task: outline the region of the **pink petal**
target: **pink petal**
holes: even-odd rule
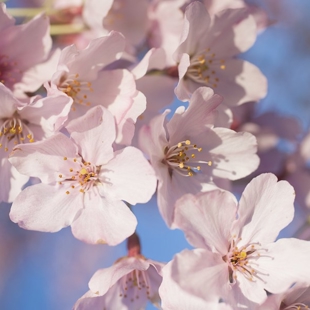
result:
[[[6,9],[6,5],[4,3],[0,3],[0,31],[4,30],[4,29],[14,25],[15,23],[15,22],[14,18],[7,14]]]
[[[144,271],[148,269],[150,265],[146,260],[133,257],[127,257],[120,260],[108,268],[98,270],[92,277],[89,282],[89,287],[93,292],[97,292],[98,295],[102,295],[106,294],[111,287],[119,280],[124,276],[128,274],[134,270],[140,270]]]
[[[57,188],[59,187],[40,183],[42,184],[39,184],[28,187],[23,191],[20,194],[15,200],[12,205],[10,215],[11,220],[16,223],[21,227],[25,229],[47,232],[56,232],[67,226],[71,225],[79,210],[83,208],[83,204],[82,195],[71,195],[66,194],[66,190],[71,186],[64,183],[62,188]]]
[[[246,61],[238,59],[226,59],[225,62],[225,70],[216,70],[216,75],[219,80],[217,84],[216,92],[223,96],[225,99],[225,103],[229,106],[233,106],[252,101],[258,101],[266,96],[267,92],[267,79],[259,69],[254,65]]]
[[[1,100],[0,109],[0,115],[1,119],[9,118],[13,115],[17,108],[20,104],[20,102],[14,97],[12,92],[6,87],[1,83],[0,84],[0,96]]]
[[[163,269],[163,280],[161,285],[159,289],[159,294],[161,298],[161,305],[163,309],[172,310],[178,310],[182,309],[191,310],[206,310],[204,309],[213,310],[219,310],[218,305],[218,298],[215,294],[214,298],[214,302],[208,302],[194,295],[183,289],[173,280],[171,276],[172,270],[171,266],[173,262],[169,262]],[[212,295],[208,299],[212,300]]]
[[[17,26],[6,28],[1,35],[2,39],[1,44],[1,53],[8,55],[17,62],[18,69],[23,71],[31,67],[46,58],[51,48],[52,42],[49,33],[49,20],[46,16],[41,14],[30,21],[24,24]]]
[[[92,40],[87,48],[81,51],[77,50],[75,46],[71,46],[64,49],[61,56],[60,61],[60,65],[66,65],[69,69],[72,74],[78,74],[84,80],[92,80],[95,72],[96,74],[100,69],[116,60],[120,58],[124,48],[124,37],[120,33],[112,31],[109,35]]]
[[[266,250],[266,254],[259,259],[259,267],[267,272],[261,276],[265,284],[265,289],[274,294],[280,293],[288,289],[293,283],[298,282],[302,283],[303,282],[309,284],[310,274],[309,258],[310,252],[310,242],[297,239],[292,238],[288,239],[281,239],[274,243],[265,246]]]
[[[257,144],[255,136],[246,132],[241,132],[237,133],[229,129],[223,128],[214,128],[213,131],[218,136],[212,136],[210,133],[208,144],[205,148],[208,148],[212,158],[211,157],[212,164],[211,168],[214,167],[213,172],[214,176],[235,180],[246,176],[256,170],[259,164],[259,158],[256,154],[257,150]],[[221,142],[217,141],[220,137]]]
[[[219,106],[222,101],[222,97],[218,95],[215,95],[212,89],[207,87],[200,87],[193,93],[189,103],[189,105],[185,112],[181,114],[177,114],[175,113],[171,119],[167,124],[167,130],[169,134],[170,140],[170,145],[173,145],[184,140],[185,137],[195,137],[207,128],[213,126],[215,117],[216,111],[215,109]]]
[[[141,151],[133,147],[127,147],[119,151],[115,152],[115,157],[107,164],[102,168],[102,172],[99,178],[108,181],[105,185],[105,189],[104,190],[108,197],[115,199],[125,200],[131,204],[141,203],[145,203],[150,200],[156,188],[156,182],[157,182],[154,171],[146,159]]]
[[[48,139],[43,141],[33,143],[21,144],[14,148],[9,160],[19,172],[26,175],[40,178],[42,182],[47,183],[55,182],[59,180],[59,175],[62,174],[66,175],[71,167],[75,170],[80,170],[79,162],[73,160],[79,157],[77,147],[71,140],[61,133],[58,133]]]
[[[194,55],[197,51],[197,47],[203,42],[208,34],[211,20],[209,15],[203,4],[196,1],[187,6],[185,13],[185,18],[181,40],[181,43],[174,55],[176,62],[179,62],[182,54],[186,53],[190,55]]]
[[[257,28],[255,20],[247,9],[231,9],[227,10],[224,10],[218,13],[214,19],[214,23],[210,31],[210,35],[208,39],[208,46],[205,47],[211,47],[213,52],[216,54],[217,58],[227,58],[248,50],[255,42],[257,33]]]
[[[113,150],[112,145],[115,139],[115,120],[111,113],[106,109],[101,106],[96,106],[90,110],[83,116],[70,122],[66,128],[71,134],[72,139],[74,140],[79,147],[79,154],[82,154],[83,159],[97,166],[100,166],[108,162],[113,156]]]
[[[285,227],[292,221],[294,214],[294,205],[295,193],[293,188],[287,181],[281,181],[277,182],[277,178],[274,174],[263,174],[253,179],[245,189],[240,200],[239,207],[239,218],[236,224],[237,226],[242,227],[242,244],[246,244],[250,242],[258,242],[262,244],[274,241],[281,230]]]
[[[175,256],[171,265],[171,277],[182,289],[206,301],[214,301],[214,295],[218,296],[228,289],[228,272],[226,263],[222,259],[221,255],[216,254],[203,249],[197,249],[193,250],[184,250]]]
[[[1,160],[0,173],[0,202],[5,201],[3,202],[8,202],[10,203],[14,201],[14,200],[21,191],[23,186],[26,184],[29,179],[29,177],[21,174],[14,168],[8,160],[8,158],[2,158]]]
[[[175,222],[178,227],[183,230],[189,243],[198,248],[207,248],[214,251],[215,250],[224,255],[226,254],[229,248],[229,242],[231,235],[231,226],[236,217],[237,205],[235,197],[231,193],[224,191],[217,190],[212,192],[201,193],[195,196],[191,195],[185,195],[176,202]]]
[[[87,243],[94,244],[99,244],[106,243],[110,245],[115,245],[120,243],[123,241],[134,232],[137,224],[136,218],[123,201],[112,201],[99,196],[94,189],[85,193],[84,200],[84,206],[85,206],[80,215],[71,225],[73,235],[78,239]]]

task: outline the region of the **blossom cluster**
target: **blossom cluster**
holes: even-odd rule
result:
[[[0,5],[0,183],[0,202],[12,203],[9,218],[23,229],[55,233],[70,225],[74,237],[88,244],[115,246],[127,240],[128,256],[121,257],[110,267],[96,271],[88,284],[89,289],[72,307],[76,310],[132,310],[145,309],[148,302],[162,310],[243,309],[263,310],[306,309],[310,306],[310,241],[294,238],[278,238],[279,233],[294,219],[295,197],[299,208],[306,210],[310,205],[309,173],[305,171],[310,159],[310,134],[298,140],[302,130],[296,120],[283,118],[271,112],[255,117],[254,106],[267,95],[267,79],[257,66],[238,57],[253,45],[258,35],[273,23],[265,11],[242,0],[205,0],[201,1],[181,0],[55,0],[48,14],[41,13],[19,25],[7,10],[5,3]],[[182,230],[192,249],[185,249],[173,257],[170,262],[159,262],[144,256],[136,229],[138,222],[130,206],[148,203],[155,194],[158,208],[166,227]],[[294,151],[283,153],[278,146],[281,139],[294,145]],[[70,35],[56,32],[58,24],[66,24]],[[179,103],[176,109],[170,107],[176,97]],[[239,203],[233,193],[240,197]]]

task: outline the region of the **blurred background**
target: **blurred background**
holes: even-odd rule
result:
[[[115,247],[100,245],[93,246],[82,243],[73,237],[69,227],[53,234],[35,232],[23,230],[9,220],[10,205],[2,202],[0,210],[0,310],[7,310],[59,310],[71,309],[77,299],[83,295],[88,289],[88,281],[96,270],[100,268],[109,267],[119,257],[126,255],[126,244],[121,244]],[[301,127],[299,140],[309,128],[310,122],[310,1],[306,0],[258,0],[250,2],[264,8],[267,12],[272,23],[267,29],[260,33],[254,46],[246,53],[242,57],[257,65],[268,79],[269,87],[267,98],[257,104],[256,108],[258,115],[269,111],[276,111],[278,115],[295,118]],[[172,259],[173,255],[185,248],[190,248],[181,231],[172,231],[168,229],[158,213],[155,197],[148,204],[134,206],[133,211],[138,219],[137,231],[141,240],[143,254],[150,259],[166,262]],[[305,211],[299,210],[294,222],[281,236],[289,236],[295,233],[303,222]],[[7,7],[21,7],[27,4],[22,1],[7,0]],[[284,126],[289,130],[291,125],[290,121],[284,121]],[[151,305],[146,309],[155,309]]]

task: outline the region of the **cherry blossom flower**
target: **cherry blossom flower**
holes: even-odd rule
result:
[[[0,201],[12,202],[16,196],[20,193],[22,187],[29,179],[29,177],[21,175],[10,163],[8,159],[9,154],[17,144],[24,143],[30,143],[41,140],[51,135],[63,124],[67,117],[72,101],[71,99],[63,95],[57,95],[46,98],[35,97],[26,102],[22,102],[16,99],[10,90],[0,83],[0,96],[1,100],[0,111],[0,158],[1,162],[0,169],[0,181],[1,185],[0,190]]]
[[[57,70],[54,74],[50,82],[46,84],[48,94],[53,94],[57,91],[61,91],[73,99],[73,103],[71,111],[69,115],[69,119],[76,118],[84,114],[89,108],[97,105],[101,105],[107,108],[115,117],[117,126],[117,137],[116,142],[123,144],[130,144],[132,138],[134,133],[134,124],[138,116],[145,110],[146,104],[145,96],[140,92],[136,90],[135,80],[133,76],[128,70],[122,69],[109,70],[104,68],[121,57],[124,47],[124,38],[120,33],[112,32],[108,35],[94,40],[92,40],[86,49],[80,51],[73,45],[65,48],[61,54]]]
[[[280,294],[271,295],[267,299],[261,306],[256,309],[258,310],[305,310],[309,309],[310,305],[310,289],[309,284],[301,283],[296,284],[285,292]]]
[[[178,64],[179,78],[179,83],[175,90],[175,92],[179,99],[185,101],[190,97],[194,90],[201,86],[208,86],[214,88],[218,94],[222,95],[225,99],[225,104],[232,106],[238,105],[250,101],[257,101],[266,95],[267,85],[266,79],[257,67],[246,61],[234,58],[236,55],[247,50],[254,44],[256,37],[256,24],[254,19],[246,10],[238,9],[221,11],[213,21],[211,19],[203,4],[196,1],[188,6],[185,13],[185,19],[181,43],[174,55],[175,60]]]
[[[48,232],[55,232],[71,224],[72,232],[76,238],[89,243],[106,243],[112,245],[120,243],[134,231],[137,223],[136,218],[122,200],[126,201],[131,204],[144,203],[150,199],[155,190],[156,180],[153,170],[140,151],[132,146],[114,152],[112,146],[116,136],[113,116],[103,107],[97,106],[87,112],[85,116],[71,122],[66,128],[71,134],[71,138],[59,133],[44,141],[26,145],[20,145],[14,148],[10,160],[20,173],[39,178],[43,183],[31,186],[22,191],[13,203],[10,214],[11,220],[23,228]]]
[[[78,300],[74,308],[75,310],[108,309],[117,309],[121,310],[134,309],[143,309],[149,300],[154,303],[158,303],[159,299],[158,292],[158,288],[161,282],[162,278],[160,274],[161,270],[163,264],[141,257],[124,257],[118,260],[114,265],[109,268],[99,270],[94,274],[89,283],[90,290],[82,298]]]
[[[188,241],[198,249],[192,250],[186,250],[176,255],[171,266],[171,274],[174,280],[185,290],[208,301],[208,295],[216,294],[227,301],[235,308],[246,308],[253,309],[264,302],[267,297],[266,291],[276,294],[285,291],[295,282],[309,282],[310,276],[310,269],[308,261],[310,250],[310,242],[296,239],[281,239],[274,242],[280,231],[292,221],[294,214],[294,203],[295,194],[294,189],[285,181],[277,182],[277,178],[272,174],[262,174],[251,181],[243,193],[239,203],[238,210],[235,198],[231,193],[218,190],[196,195],[185,195],[176,203],[175,224],[184,231]],[[209,291],[205,290],[204,283],[208,283]],[[290,262],[298,257],[296,264]]]
[[[117,260],[112,267],[99,270],[94,274],[89,283],[90,290],[78,300],[73,309],[76,310],[109,309],[129,310],[127,309],[144,309],[149,300],[154,304],[159,305],[159,300],[158,289],[162,280],[161,271],[164,264],[151,260],[145,258],[140,252],[140,245],[139,238],[135,233],[128,238],[128,255]]]
[[[238,133],[225,128],[213,128],[215,117],[217,113],[216,109],[222,101],[221,97],[214,94],[210,88],[202,87],[193,92],[188,109],[180,107],[169,121],[165,123],[165,118],[169,110],[156,117],[151,121],[149,126],[142,127],[140,134],[140,145],[142,149],[150,158],[151,163],[155,170],[159,181],[158,188],[158,205],[161,213],[168,226],[172,226],[174,206],[176,200],[186,193],[196,193],[214,188],[212,177],[225,178],[236,180],[249,174],[257,168],[259,160],[256,154],[256,139],[249,133]]]
[[[27,79],[28,70],[47,59],[50,51],[52,42],[49,33],[49,19],[44,15],[39,15],[25,24],[19,25],[14,25],[14,19],[7,14],[5,4],[0,3],[0,35],[1,39],[0,46],[0,82],[4,84],[9,88],[14,91],[17,83],[20,85],[26,84]]]

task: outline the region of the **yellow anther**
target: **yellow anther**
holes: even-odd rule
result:
[[[85,175],[89,172],[84,168],[82,168],[79,173],[82,175]]]
[[[179,166],[179,168],[183,169],[184,167],[184,163],[180,163]]]
[[[76,187],[73,185],[70,187],[74,189]]]
[[[7,146],[5,149],[6,153],[8,150]]]
[[[185,143],[186,145],[190,145],[191,144],[190,140],[186,140]]]
[[[34,142],[34,139],[30,139],[29,142],[32,143]]]
[[[78,160],[74,158],[73,161],[76,162]]]
[[[32,139],[32,135],[30,134],[28,134],[27,137],[28,139]]]
[[[84,190],[82,189],[79,190],[81,191],[79,192],[84,193]]]
[[[190,170],[188,173],[188,176],[193,176],[193,174]]]
[[[68,170],[71,172],[73,172],[73,169],[71,168]]]
[[[245,252],[244,250],[240,252],[238,256],[240,257],[238,258],[245,259],[247,256],[246,250]]]
[[[62,174],[59,174],[59,178],[62,178],[63,177]]]
[[[198,171],[202,169],[200,168],[202,167],[198,166],[196,168]]]
[[[67,196],[69,194],[71,193],[68,191],[66,191]]]
[[[182,147],[182,143],[179,142],[177,145],[179,149],[180,148]]]
[[[210,166],[212,165],[212,161],[208,161],[207,163],[209,167]]]
[[[221,65],[220,67],[223,71],[226,67],[225,65]]]
[[[194,158],[195,158],[195,154],[191,154],[191,157]]]
[[[201,147],[197,149],[199,153],[200,152],[202,151],[202,148]]]
[[[63,160],[67,160],[67,157],[64,157]]]
[[[10,133],[15,134],[16,133],[16,129],[14,127],[10,129]]]

